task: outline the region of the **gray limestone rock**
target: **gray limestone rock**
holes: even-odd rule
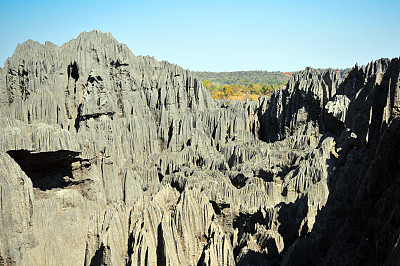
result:
[[[399,59],[382,59],[363,67],[356,66],[343,81],[335,71],[308,68],[294,75],[285,88],[278,90],[269,98],[262,97],[258,102],[214,101],[198,79],[188,71],[165,61],[159,62],[151,57],[135,56],[126,45],[118,43],[110,34],[95,30],[81,35],[60,47],[48,42],[43,45],[30,40],[19,45],[0,71],[0,259],[0,264],[11,265],[276,265],[297,264],[300,260],[314,264],[342,264],[355,262],[342,254],[360,255],[366,261],[376,254],[375,264],[398,262],[397,241],[397,204],[385,195],[397,195],[395,189],[397,170],[383,171],[379,164],[387,164],[388,169],[395,169],[398,160],[395,148],[387,148],[389,140],[396,137],[399,108]],[[346,242],[360,222],[364,226],[358,229],[354,247]],[[370,208],[379,222],[364,225]],[[394,208],[390,215],[378,208],[384,203]],[[364,235],[382,245],[374,246],[362,239]],[[392,177],[383,180],[378,171]]]

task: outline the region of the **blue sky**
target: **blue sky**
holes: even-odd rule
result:
[[[80,32],[98,29],[104,32],[111,32],[117,40],[128,45],[135,55],[151,55],[160,60],[166,60],[192,70],[211,71],[266,70],[294,71],[303,69],[307,66],[326,68],[341,68],[352,67],[355,63],[364,64],[383,57],[391,58],[400,56],[400,0],[387,1],[351,1],[300,0],[250,1],[207,1],[177,1],[173,0],[155,1],[11,1],[2,0],[0,15],[0,66],[12,55],[18,43],[31,39],[41,42],[50,41],[59,45],[77,37]]]

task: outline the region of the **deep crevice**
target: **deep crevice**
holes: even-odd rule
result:
[[[182,193],[184,189],[184,185],[183,187],[178,181],[174,180],[170,183],[170,184],[172,188],[174,188],[180,193]]]
[[[127,66],[130,64],[126,63],[121,63],[118,59],[116,62],[114,61],[111,62],[111,65],[116,67],[117,68],[121,66]]]
[[[105,248],[103,242],[98,250],[96,250],[95,254],[92,258],[90,262],[90,266],[104,265],[104,258],[103,260]]]
[[[164,177],[164,175],[160,172],[158,172],[158,176],[159,182],[163,182],[162,181]]]
[[[77,63],[75,62],[71,64],[67,67],[67,69],[68,77],[72,77],[75,81],[76,83],[79,78],[79,70],[77,66]]]
[[[77,111],[78,111],[77,116],[76,115],[74,126],[76,130],[77,133],[78,131],[80,126],[79,124],[82,119],[82,114],[81,116],[82,110],[82,104],[80,104]]]
[[[104,115],[107,116],[109,116],[112,120],[115,113],[116,112],[107,112],[103,113],[97,113],[85,115],[81,115],[81,119],[80,121],[88,120],[92,118],[95,119],[96,119]]]
[[[168,134],[168,139],[167,148],[168,148],[172,139],[173,131],[173,123],[171,123],[169,127]]]
[[[158,226],[157,233],[157,249],[156,253],[157,257],[157,264],[158,266],[162,266],[166,265],[166,258],[163,235],[162,227],[161,222]]]

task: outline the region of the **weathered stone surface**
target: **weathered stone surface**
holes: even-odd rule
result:
[[[14,54],[0,71],[0,226],[0,265],[222,265],[353,264],[358,261],[392,265],[399,261],[398,251],[397,198],[398,155],[396,151],[399,108],[399,59],[382,59],[363,67],[356,66],[343,81],[333,70],[319,71],[309,68],[294,75],[286,87],[275,92],[270,99],[263,97],[257,102],[230,102],[213,100],[208,92],[190,72],[167,62],[157,62],[153,57],[134,56],[126,45],[118,43],[111,35],[93,30],[59,47],[49,42],[43,45],[30,40],[18,46]]]
[[[18,260],[24,253],[27,249],[32,248],[37,245],[31,228],[32,224],[33,206],[35,202],[32,187],[32,182],[12,159],[8,154],[1,152],[0,157],[0,224],[1,228],[0,233],[0,264],[16,264]]]

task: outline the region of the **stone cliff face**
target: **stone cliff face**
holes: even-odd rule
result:
[[[270,99],[262,98],[257,102],[228,102],[212,100],[208,92],[190,72],[167,62],[158,62],[152,57],[135,56],[125,45],[118,43],[109,33],[94,31],[81,35],[60,47],[48,42],[43,45],[30,40],[17,47],[0,73],[0,264],[13,265],[283,265],[320,264],[327,265],[350,264],[395,264],[400,260],[398,251],[399,227],[398,153],[400,69],[399,59],[383,59],[362,67],[356,66],[343,81],[334,70],[319,71],[309,68],[292,76],[286,88],[276,91]]]

